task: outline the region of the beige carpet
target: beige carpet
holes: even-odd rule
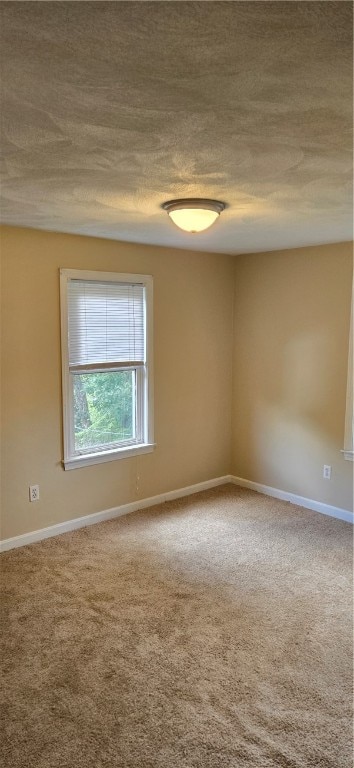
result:
[[[351,768],[351,525],[231,486],[225,486],[2,555],[4,606],[9,615],[3,623],[2,754],[5,768],[271,768]]]

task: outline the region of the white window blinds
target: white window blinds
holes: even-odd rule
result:
[[[70,279],[68,283],[68,324],[69,366],[71,370],[102,366],[142,365],[145,361],[144,325],[144,286],[140,284],[120,283]]]

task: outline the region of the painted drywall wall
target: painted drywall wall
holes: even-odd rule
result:
[[[6,538],[222,475],[230,471],[231,435],[233,276],[233,257],[119,243],[106,240],[4,227],[1,233],[2,296],[2,480],[1,538]],[[154,339],[155,437],[157,444],[155,453],[68,471],[62,468],[62,430],[59,286],[59,268],[67,268],[152,274],[154,279]],[[40,484],[40,501],[29,503],[29,484]]]
[[[13,536],[229,473],[346,509],[352,509],[352,463],[345,461],[339,451],[343,448],[352,265],[352,247],[350,243],[234,257],[141,246],[91,238],[5,227],[1,229],[2,399],[2,472],[1,539]],[[62,441],[59,276],[59,267],[69,268],[146,273],[154,275],[155,397],[155,433],[157,444],[155,453],[66,472],[62,468]],[[40,502],[28,502],[28,485],[40,484]],[[322,480],[323,463],[332,465],[332,480]]]
[[[337,244],[237,257],[235,261],[235,316],[234,339],[233,426],[233,474],[241,477],[349,510],[353,509],[353,464],[343,458],[346,390],[353,258],[352,243]],[[324,464],[333,466],[331,480],[322,479]]]

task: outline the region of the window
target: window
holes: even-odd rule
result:
[[[65,469],[121,458],[153,450],[152,415],[152,276],[61,270],[62,369],[63,389],[64,459]]]
[[[353,279],[352,294],[351,313],[349,339],[348,369],[347,384],[346,412],[345,419],[345,426],[344,449],[342,452],[346,460],[354,461],[354,424],[353,401],[353,344],[354,302],[354,277]]]

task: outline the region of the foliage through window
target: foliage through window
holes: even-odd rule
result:
[[[74,403],[74,426],[75,446],[76,450],[92,450],[100,446],[109,446],[116,443],[133,440],[135,436],[135,376],[134,371],[116,371],[118,372],[79,374],[75,374],[73,381]]]

